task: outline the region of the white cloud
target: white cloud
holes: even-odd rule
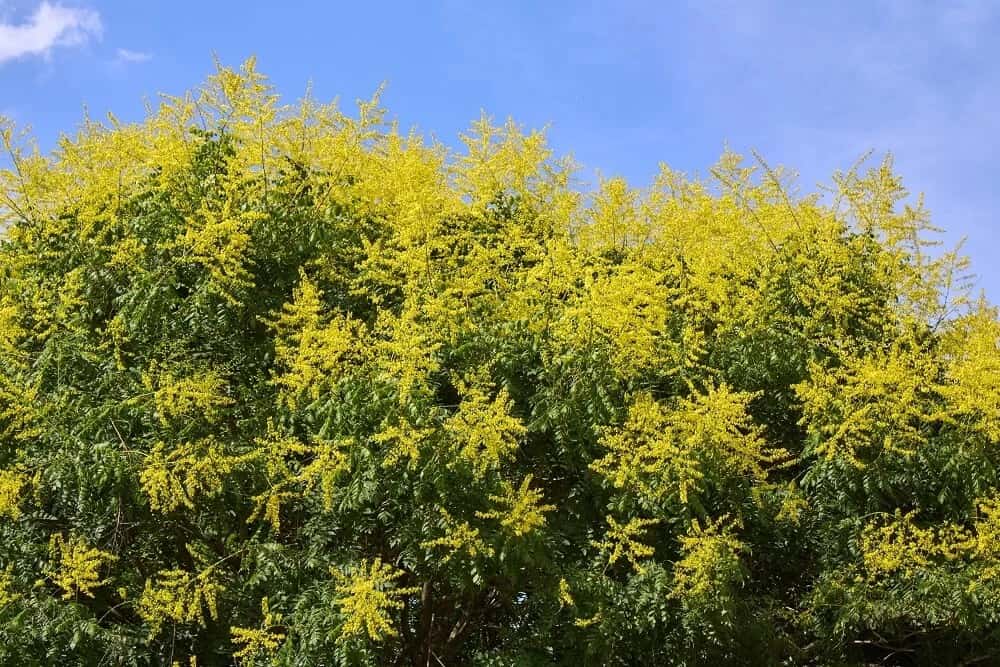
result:
[[[151,53],[147,52],[128,50],[130,49],[119,48],[116,52],[116,60],[120,63],[142,63],[150,61],[153,57]]]
[[[96,11],[69,7],[44,1],[27,20],[17,23],[0,22],[0,64],[29,55],[47,55],[53,47],[79,46],[92,38],[99,38],[102,30],[100,16]]]

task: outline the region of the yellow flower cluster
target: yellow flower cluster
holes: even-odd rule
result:
[[[667,319],[670,312],[670,305],[664,295],[666,278],[661,272],[641,265],[631,265],[589,281],[577,304],[566,311],[552,329],[557,341],[581,350],[598,345],[609,349],[615,371],[625,378],[659,367],[671,365],[672,349],[667,333]]]
[[[238,303],[234,293],[240,288],[251,286],[251,277],[246,265],[251,241],[249,230],[254,221],[266,218],[265,214],[259,211],[233,210],[237,205],[228,195],[217,210],[203,203],[195,214],[187,219],[187,229],[182,241],[189,250],[193,259],[208,270],[213,289],[232,303]]]
[[[533,132],[526,136],[512,120],[508,120],[502,127],[494,127],[485,113],[481,118],[473,122],[470,133],[462,135],[462,141],[467,149],[467,154],[461,158],[456,172],[459,190],[473,206],[484,207],[499,193],[512,192],[534,194],[541,199],[547,194],[545,190],[546,182],[540,175],[544,175],[552,151],[546,147],[543,132]]]
[[[192,623],[206,624],[205,610],[213,620],[218,617],[218,596],[223,590],[222,585],[216,580],[213,568],[207,568],[197,575],[178,569],[160,571],[151,579],[147,579],[144,589],[137,602],[136,610],[139,615],[150,627],[150,636],[157,636],[165,623],[170,622],[177,624]]]
[[[211,497],[221,491],[226,477],[248,457],[228,455],[221,444],[213,438],[209,437],[195,442],[183,443],[169,450],[164,442],[157,442],[147,456],[139,476],[141,486],[148,497],[153,510],[166,513],[183,506],[193,509],[195,500],[199,497]]]
[[[0,571],[0,612],[7,606],[17,601],[22,596],[14,591],[14,580],[12,574],[12,567],[8,566],[4,571]]]
[[[345,365],[356,352],[359,334],[359,323],[346,316],[327,314],[322,301],[322,293],[313,281],[303,271],[292,302],[285,305],[282,313],[270,323],[276,333],[275,344],[276,361],[282,370],[273,380],[282,390],[283,400],[293,409],[304,394],[314,401],[326,390],[335,385],[346,370]]]
[[[4,375],[0,379],[0,433],[17,440],[28,440],[38,436],[43,432],[40,423],[40,414],[37,408],[39,390],[38,386],[27,386]]]
[[[612,566],[624,556],[636,571],[641,573],[644,569],[639,560],[654,555],[653,548],[639,541],[645,531],[646,527],[658,524],[660,519],[649,519],[633,518],[623,525],[610,516],[605,517],[609,527],[602,541],[591,540],[591,544],[607,554],[608,565]]]
[[[28,481],[26,476],[15,470],[0,470],[0,517],[6,517],[10,519],[17,519],[21,514],[21,504]]]
[[[783,458],[786,454],[780,449],[768,450],[758,427],[754,426],[745,408],[754,395],[743,392],[733,392],[723,385],[683,400],[672,410],[645,393],[637,395],[629,409],[627,420],[621,428],[607,430],[600,441],[609,453],[590,465],[617,488],[629,490],[646,499],[659,500],[676,494],[682,503],[687,503],[690,491],[697,489],[708,465],[718,465],[727,470],[761,480],[767,478],[766,466]]]
[[[392,467],[401,460],[407,459],[411,468],[416,464],[420,457],[421,446],[433,432],[433,429],[417,429],[404,419],[396,425],[391,425],[384,428],[372,438],[376,443],[389,446],[383,460],[383,466]]]
[[[20,321],[22,316],[20,306],[7,294],[2,294],[0,298],[0,350],[7,354],[15,353],[18,341],[24,336],[26,332]]]
[[[500,508],[487,512],[477,512],[476,516],[480,518],[498,520],[503,528],[511,531],[515,536],[521,537],[546,524],[544,514],[556,509],[554,505],[540,504],[544,493],[538,489],[530,489],[533,475],[527,475],[517,489],[508,481],[502,482],[503,490],[503,495],[490,495],[490,499]]]
[[[338,641],[366,637],[374,642],[398,635],[389,615],[404,606],[400,599],[418,593],[420,588],[396,588],[395,581],[406,574],[377,558],[369,564],[363,561],[351,574],[346,576],[337,569],[330,570],[337,579],[336,589],[337,597],[335,602],[345,618]]]
[[[669,596],[681,599],[686,604],[694,604],[721,595],[724,589],[742,578],[739,554],[745,549],[745,545],[731,533],[734,526],[725,515],[713,521],[707,521],[704,527],[697,521],[693,519],[689,532],[680,538],[682,558],[674,564],[674,585]]]
[[[964,560],[978,565],[983,579],[1000,575],[1000,499],[984,499],[978,502],[978,515],[971,528],[951,523],[946,523],[922,527],[916,524],[917,512],[903,513],[897,510],[889,520],[868,524],[861,534],[860,543],[864,568],[869,581],[875,581],[894,574],[910,577],[935,565]]]
[[[603,621],[603,614],[599,612],[590,617],[584,618],[578,618],[574,620],[574,627],[587,628],[597,625]]]
[[[829,459],[841,459],[860,469],[884,451],[904,456],[911,455],[926,439],[923,427],[946,416],[929,402],[937,388],[938,365],[934,358],[918,349],[911,349],[897,342],[887,353],[845,358],[839,368],[827,369],[816,363],[810,363],[810,379],[794,388],[802,403],[803,416],[800,423],[820,442],[815,450],[817,455]]]
[[[233,657],[242,660],[244,665],[257,665],[259,659],[262,666],[268,664],[268,660],[277,650],[286,637],[285,633],[276,629],[281,626],[282,618],[281,614],[271,611],[268,598],[264,597],[261,601],[261,609],[262,619],[259,627],[255,628],[232,627],[230,630],[232,642],[241,647],[233,653]]]
[[[558,596],[560,604],[560,608],[568,606],[572,607],[577,605],[572,595],[571,587],[565,578],[560,578],[559,583],[559,594]]]
[[[781,495],[781,504],[778,512],[775,517],[775,520],[781,522],[783,521],[795,524],[799,523],[801,515],[809,506],[808,500],[803,495],[793,480],[787,484]]]
[[[132,271],[142,271],[142,259],[145,252],[145,247],[142,242],[134,238],[127,238],[118,242],[112,247],[110,259],[108,261],[108,266],[113,269],[118,269]]]
[[[350,439],[331,440],[315,439],[308,445],[294,436],[285,435],[276,430],[273,423],[269,423],[267,435],[257,440],[257,449],[242,456],[244,460],[262,462],[268,481],[267,489],[253,498],[255,509],[246,521],[250,523],[262,517],[269,522],[275,531],[280,530],[280,508],[283,500],[301,495],[297,488],[309,492],[319,489],[322,495],[324,507],[329,511],[332,507],[338,480],[350,468],[346,451],[354,441]]]
[[[1000,498],[982,499],[978,504],[978,515],[974,525],[976,534],[975,541],[975,555],[982,559],[996,560],[1000,565]]]
[[[970,314],[956,320],[952,325],[945,340],[945,349],[948,361],[947,374],[949,381],[940,391],[948,399],[952,412],[957,418],[970,421],[988,442],[1000,443],[1000,311],[981,300]]]
[[[435,355],[443,343],[435,339],[428,326],[423,322],[419,308],[412,306],[403,310],[399,317],[394,316],[388,311],[381,311],[375,330],[378,335],[374,344],[370,346],[370,351],[383,379],[395,384],[399,402],[404,405],[416,396],[425,397],[430,393],[429,376],[439,370],[440,364]]]
[[[310,492],[319,489],[322,495],[324,508],[329,511],[333,508],[334,492],[340,479],[349,469],[349,463],[346,451],[354,441],[346,439],[336,441],[316,438],[305,452],[312,457],[301,469],[295,481],[302,484],[305,491]]]
[[[117,556],[90,546],[81,536],[73,534],[67,540],[61,532],[53,535],[50,541],[50,553],[56,565],[45,574],[62,590],[64,599],[71,599],[80,594],[90,597],[94,597],[93,591],[109,582],[109,578],[101,578],[100,571],[116,561]]]
[[[898,511],[893,521],[880,527],[868,525],[862,535],[861,544],[865,568],[871,580],[900,571],[907,575],[925,567],[930,563],[932,557],[938,555],[943,543],[939,542],[937,530],[920,528],[914,524],[914,512],[903,514]]]
[[[519,441],[526,434],[526,429],[519,419],[510,414],[512,403],[506,389],[501,389],[492,401],[480,389],[469,389],[461,402],[457,411],[443,425],[457,449],[458,458],[472,469],[477,476],[482,477],[487,471],[495,469],[516,451]]]
[[[472,528],[467,521],[457,522],[444,508],[440,509],[445,525],[445,535],[439,538],[422,542],[420,546],[425,549],[431,550],[441,546],[449,550],[441,561],[443,565],[447,563],[460,552],[464,552],[470,558],[475,558],[480,555],[487,557],[492,557],[494,553],[493,548],[486,544],[480,536],[480,529]]]
[[[203,418],[210,421],[217,417],[221,409],[234,403],[233,399],[225,395],[226,382],[218,372],[211,370],[196,372],[186,377],[177,378],[172,371],[154,368],[143,373],[142,380],[147,389],[152,392],[157,413],[163,424],[180,419]]]

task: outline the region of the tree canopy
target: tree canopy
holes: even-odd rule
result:
[[[968,294],[963,257],[936,247],[927,211],[911,201],[889,160],[836,174],[828,193],[800,195],[785,171],[726,152],[704,180],[663,167],[646,189],[613,177],[584,189],[570,160],[554,156],[541,133],[479,119],[453,150],[389,123],[376,97],[349,115],[310,98],[285,106],[250,60],[237,70],[221,66],[202,88],[181,97],[167,97],[139,123],[87,121],[46,155],[6,121],[0,127],[10,165],[0,177],[0,542],[0,663],[26,665],[332,665],[941,664],[1000,660],[1000,322],[996,308]]]

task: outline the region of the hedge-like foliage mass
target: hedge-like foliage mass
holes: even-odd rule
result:
[[[239,71],[221,67],[201,90],[164,101],[140,124],[87,122],[48,156],[31,149],[9,123],[1,127],[11,166],[0,173],[0,215],[6,231],[0,247],[0,663],[24,665],[532,665],[957,663],[961,660],[1000,661],[1000,357],[998,312],[963,288],[964,259],[929,247],[933,230],[924,209],[901,204],[907,194],[888,163],[838,174],[827,197],[796,195],[784,173],[726,153],[703,182],[663,167],[647,190],[613,178],[582,192],[570,161],[554,158],[541,134],[477,120],[456,152],[388,124],[376,98],[350,116],[309,99],[284,107],[250,60]]]

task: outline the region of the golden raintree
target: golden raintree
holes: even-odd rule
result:
[[[1000,325],[996,310],[963,289],[964,259],[931,247],[934,230],[922,206],[912,205],[890,162],[837,174],[827,196],[798,196],[785,173],[726,153],[703,181],[664,168],[640,190],[617,178],[580,188],[572,164],[551,154],[542,134],[476,120],[456,151],[398,129],[374,98],[351,115],[310,98],[285,106],[250,61],[238,70],[221,67],[197,92],[164,99],[141,123],[88,121],[45,155],[6,120],[0,127],[9,165],[0,172],[0,583],[0,663],[28,665],[425,665],[846,664],[907,659],[934,664],[1000,660]]]

